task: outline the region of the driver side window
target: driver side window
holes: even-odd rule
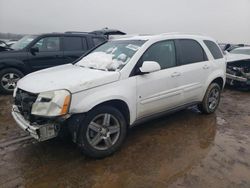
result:
[[[58,37],[46,37],[41,39],[32,47],[38,47],[40,53],[41,52],[51,52],[60,51],[60,38]]]
[[[158,63],[161,67],[161,69],[164,69],[176,66],[176,57],[174,41],[173,41],[167,40],[169,41],[164,41],[158,42],[149,47],[142,57],[143,62],[146,61],[154,61]]]

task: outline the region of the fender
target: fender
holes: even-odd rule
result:
[[[128,107],[130,116],[130,124],[131,124],[135,121],[136,117],[136,86],[136,82],[126,82],[129,80],[122,80],[124,81],[120,81],[103,86],[73,94],[72,97],[70,113],[83,113],[87,112],[92,109],[99,104],[113,100],[120,100],[124,102]],[[125,88],[124,85],[128,85]],[[130,83],[130,85],[127,84]]]
[[[206,87],[204,88],[208,88],[208,87],[211,83],[211,82],[217,78],[222,78],[223,80],[223,88],[225,85],[226,80],[225,76],[225,72],[223,70],[219,69],[218,69],[214,71],[212,71],[214,72],[210,74],[206,82]],[[203,92],[203,98],[204,96],[206,91]]]
[[[15,68],[19,70],[24,74],[27,74],[31,72],[30,68],[29,67],[25,65],[25,63],[20,60],[14,59],[3,59],[1,60],[0,61],[0,70],[6,68]]]

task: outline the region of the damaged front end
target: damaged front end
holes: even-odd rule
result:
[[[227,84],[232,85],[230,86],[243,87],[250,87],[250,59],[244,59],[242,60],[235,61],[229,62],[227,64],[227,70],[226,74],[227,78]]]
[[[44,141],[58,136],[61,131],[64,124],[65,118],[61,117],[45,117],[34,115],[31,112],[33,104],[35,103],[38,97],[38,94],[29,93],[29,92],[19,89],[16,92],[14,99],[14,102],[12,110],[12,115],[17,124],[24,130],[28,132],[34,138],[39,141]]]

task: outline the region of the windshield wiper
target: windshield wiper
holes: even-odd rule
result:
[[[80,66],[80,67],[92,69],[97,70],[108,71],[105,69],[99,69],[93,66],[85,66],[81,65],[77,65],[75,66]]]

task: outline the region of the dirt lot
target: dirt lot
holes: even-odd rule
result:
[[[201,115],[194,107],[145,124],[132,129],[125,144],[120,151],[108,158],[100,160],[95,160],[87,158],[81,154],[75,145],[68,141],[53,140],[42,143],[37,143],[17,127],[10,116],[11,97],[5,96],[0,97],[0,187],[92,187],[96,188],[103,187],[111,188],[122,187],[140,187],[144,188],[151,187],[195,187],[199,188],[210,187],[214,188],[225,187],[250,187],[250,92],[245,92],[227,89],[223,94],[220,106],[216,113],[211,115]]]

